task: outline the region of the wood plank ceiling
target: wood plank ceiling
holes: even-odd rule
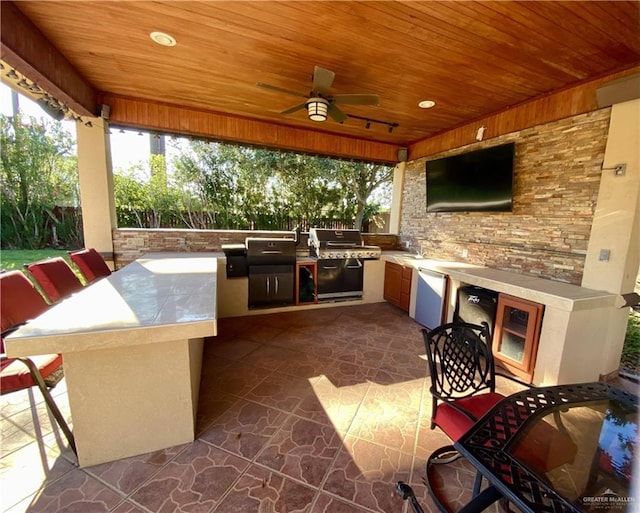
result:
[[[403,146],[576,84],[636,66],[640,61],[640,10],[638,1],[497,1],[327,2],[219,1],[214,2],[162,1],[28,1],[15,4],[97,92],[191,108],[265,122]],[[364,120],[352,118],[340,124],[331,120],[319,123],[308,120],[305,109],[286,116],[280,112],[305,99],[256,87],[257,81],[308,94],[315,64],[335,72],[332,94],[371,93],[379,95],[379,106],[343,106],[346,114],[398,124],[390,133],[386,124],[373,123],[368,129]],[[152,43],[149,33],[162,30],[177,39],[177,45],[169,48]],[[437,102],[433,109],[421,110],[417,102],[427,99]]]

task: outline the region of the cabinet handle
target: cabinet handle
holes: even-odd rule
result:
[[[346,268],[349,269],[357,269],[362,267],[362,263],[357,259],[354,260],[357,262],[357,265],[347,265]]]
[[[279,282],[277,275],[275,278],[275,292],[276,296],[278,294]]]
[[[266,283],[266,292],[267,296],[269,295],[270,287],[270,280],[267,276]]]
[[[337,266],[327,266],[323,265],[323,269],[337,269]]]

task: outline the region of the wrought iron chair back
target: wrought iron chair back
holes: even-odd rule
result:
[[[466,323],[448,323],[440,326],[430,331],[422,329],[428,359],[431,383],[431,392],[434,397],[434,413],[437,406],[437,400],[450,401],[472,396],[484,390],[495,392],[495,368],[490,346],[488,345],[489,335],[489,328],[487,324],[477,325]]]

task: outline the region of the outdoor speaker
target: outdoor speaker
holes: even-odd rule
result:
[[[406,148],[400,148],[398,151],[398,161],[401,162],[405,162],[407,161],[408,153],[408,149]]]
[[[100,115],[104,120],[108,120],[110,115],[110,106],[106,104],[102,104],[100,107]]]

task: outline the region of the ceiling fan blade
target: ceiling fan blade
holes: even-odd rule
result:
[[[341,111],[339,108],[332,104],[329,104],[328,110],[328,114],[337,122],[339,123],[343,123],[347,118],[348,120],[348,115]]]
[[[372,94],[339,94],[341,95],[336,95],[331,98],[332,102],[336,104],[363,105],[379,105],[379,96]]]
[[[258,82],[256,85],[259,87],[275,91],[284,93],[301,97],[306,98],[308,98],[308,95],[293,91],[276,86],[275,86],[268,84]]]
[[[326,95],[330,89],[333,83],[335,77],[335,73],[329,70],[317,66],[314,67],[313,82],[313,91],[321,94]]]
[[[286,115],[290,114],[302,109],[306,108],[306,106],[307,102],[303,102],[303,103],[296,105],[285,110],[281,112],[281,114]]]

